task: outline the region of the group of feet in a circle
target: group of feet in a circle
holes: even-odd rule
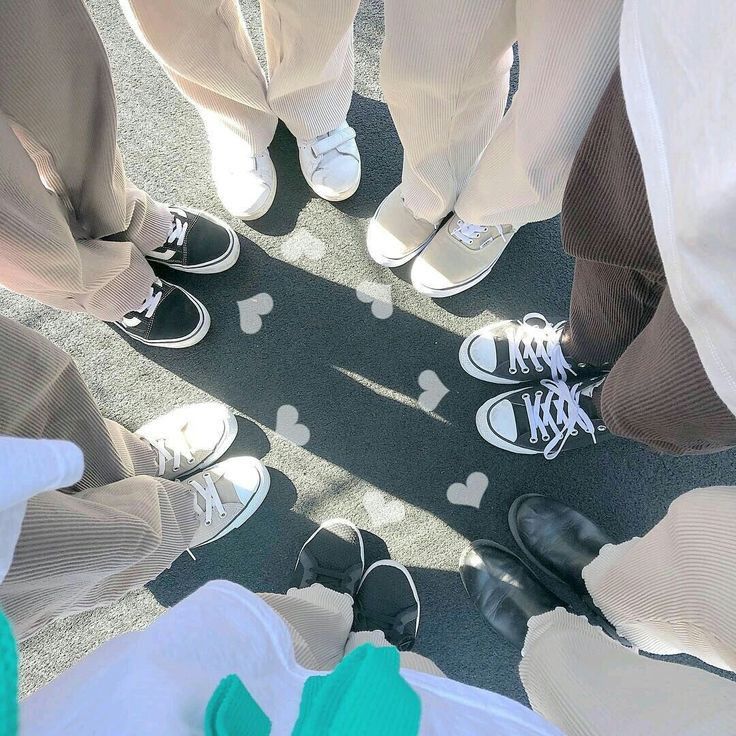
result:
[[[565,353],[565,322],[553,325],[536,312],[518,320],[497,321],[468,336],[460,351],[460,363],[469,374],[481,380],[500,385],[535,384],[530,388],[515,389],[489,400],[479,409],[476,419],[479,432],[491,445],[520,454],[541,454],[551,460],[563,450],[596,444],[606,429],[598,410],[601,387],[607,367],[581,364]],[[487,276],[515,231],[510,225],[477,226],[450,215],[440,224],[417,220],[404,204],[398,186],[379,206],[367,230],[367,252],[379,264],[393,268],[413,260],[410,278],[415,289],[433,297],[449,296],[469,288]],[[180,271],[204,274],[220,273],[236,264],[240,251],[239,237],[229,225],[208,214],[182,207],[171,207],[172,220],[166,242],[146,256],[152,261]],[[173,348],[189,348],[202,340],[211,326],[208,310],[198,299],[180,287],[157,278],[143,304],[115,324],[131,338],[148,345]],[[332,202],[347,199],[357,190],[361,175],[361,163],[353,129],[345,122],[335,130],[312,140],[297,140],[301,170],[308,184],[319,196]],[[252,219],[262,216],[272,204],[276,188],[276,171],[267,151],[253,160],[247,171],[221,156],[213,156],[213,174],[222,202],[236,218]]]

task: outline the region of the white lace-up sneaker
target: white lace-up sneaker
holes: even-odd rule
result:
[[[361,175],[361,158],[355,141],[356,132],[344,121],[337,129],[309,140],[298,140],[299,156],[302,172],[308,184],[318,196],[329,201],[342,201],[353,195],[359,186]]]
[[[227,450],[235,439],[238,430],[236,418],[232,411],[224,405],[214,402],[205,402],[177,408],[139,428],[136,434],[149,442],[158,454],[158,476],[170,479],[178,479],[194,473],[216,462]]]
[[[516,231],[511,225],[479,225],[468,223],[454,215],[437,233],[414,262],[411,271],[411,283],[417,291],[432,297],[447,297],[469,289],[488,275]]]
[[[270,477],[267,469],[256,457],[233,457],[215,465],[189,478],[185,483],[192,489],[194,510],[199,518],[200,524],[190,544],[191,549],[219,540],[227,534],[243,525],[261,505],[266,497],[270,486]]]
[[[479,408],[476,417],[477,430],[487,442],[501,449],[520,454],[542,454],[548,460],[554,459],[563,450],[587,447],[598,443],[601,438],[607,436],[607,428],[600,417],[592,397],[594,390],[603,383],[605,377],[598,376],[574,383],[544,379],[539,383],[505,393],[490,399]]]

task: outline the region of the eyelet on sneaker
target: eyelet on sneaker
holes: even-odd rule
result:
[[[571,435],[576,436],[578,435],[578,430],[572,430],[571,433]]]
[[[598,431],[606,431],[607,427],[606,427],[602,425],[597,427]]]
[[[187,463],[190,465],[194,464],[196,462],[196,458],[192,458],[187,460]]]
[[[517,373],[517,369],[515,368],[509,368],[509,373],[513,375]]]
[[[541,366],[537,368],[536,367],[536,371],[541,373],[544,370],[542,366]]]
[[[541,397],[543,394],[543,392],[541,391],[536,391],[535,394],[536,397]]]
[[[225,512],[219,514],[220,518],[225,518],[227,515],[227,513]]]
[[[538,442],[537,438],[530,438],[530,443],[535,444]]]
[[[212,522],[211,523],[211,519],[210,521],[206,521],[204,522],[205,526],[210,526]]]
[[[523,394],[522,396],[522,400],[523,399],[529,400],[531,398],[529,394]]]
[[[172,468],[174,472],[175,472],[179,471],[180,467],[180,465],[174,465]]]
[[[579,363],[579,365],[582,369],[583,368],[587,367],[587,364],[583,363]]]
[[[523,367],[522,369],[522,373],[525,374],[529,373],[530,371],[531,370],[527,367]]]

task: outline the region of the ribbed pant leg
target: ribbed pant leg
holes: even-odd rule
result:
[[[456,200],[502,118],[509,91],[509,71],[513,61],[512,47],[516,36],[514,0],[455,0],[450,4],[442,0],[411,2],[404,0],[384,0],[386,33],[381,58],[381,82],[386,100],[404,149],[402,192],[405,203],[416,217],[436,224],[454,208]]]
[[[18,636],[23,639],[55,619],[114,602],[128,592],[141,587],[167,568],[189,545],[198,525],[191,492],[182,483],[141,476],[72,494],[56,491],[41,494],[29,500],[19,538],[8,574],[0,586],[0,607],[10,619]]]
[[[296,661],[304,667],[316,670],[332,670],[343,658],[347,639],[353,622],[353,600],[349,595],[338,593],[319,584],[315,584],[305,589],[291,588],[285,595],[269,593],[260,594],[264,601],[274,609],[286,622],[291,634],[294,645]]]
[[[400,666],[405,669],[408,669],[440,677],[445,677],[444,673],[437,667],[433,661],[414,652],[409,651],[405,652],[403,650],[400,654]],[[369,643],[376,647],[383,647],[392,646],[387,640],[383,632],[379,631],[375,631],[369,632],[363,631],[350,633],[345,649],[345,655],[349,654],[354,649],[364,644]]]
[[[568,736],[710,736],[736,733],[736,683],[696,668],[649,659],[617,643],[589,624],[585,618],[574,616],[561,608],[531,619],[520,666],[520,675],[532,708]]]
[[[204,120],[209,136],[223,143],[244,144],[251,154],[263,152],[272,140],[278,120],[270,110],[267,98],[267,81],[256,56],[237,0],[120,0],[125,15],[142,42],[152,53],[182,94],[193,103]]]
[[[558,0],[540,3],[536,0],[516,0],[516,22],[520,63],[519,87],[509,111],[499,126],[456,204],[456,213],[468,222],[492,224],[507,223],[517,226],[551,217],[560,212],[565,187],[575,155],[618,60],[618,40],[622,0],[590,0],[582,4],[576,0]]]
[[[310,139],[336,129],[345,119],[351,103],[354,86],[353,24],[360,0],[261,0],[265,42],[269,69],[268,101],[271,111],[284,122],[295,137],[302,139]]]
[[[588,589],[596,604],[620,634],[644,651],[664,655],[684,653],[694,656],[714,666],[736,671],[736,546],[733,541],[736,524],[736,487],[714,487],[694,490],[679,497],[671,505],[664,519],[645,535],[617,545],[605,545],[598,557],[584,569],[583,574]]]
[[[611,433],[641,442],[658,451],[678,455],[716,452],[736,446],[736,418],[716,393],[703,367],[689,332],[680,318],[671,299],[670,290],[666,289],[653,318],[614,365],[603,386],[600,401],[601,416]]]
[[[115,138],[117,121],[114,94],[107,57],[82,0],[62,0],[52,3],[41,0],[9,0],[0,5],[0,243],[0,274],[5,287],[65,310],[86,311],[104,320],[115,320],[142,303],[155,276],[141,254],[164,243],[171,220],[168,210],[131,185],[126,179]],[[121,233],[114,243],[100,238]]]
[[[561,227],[563,244],[567,252],[576,258],[566,349],[576,360],[599,365],[616,361],[653,317],[666,285],[666,280],[654,233],[640,161],[626,113],[619,72],[615,70],[576,156],[565,193],[562,209]]]
[[[85,459],[85,473],[76,488],[80,490],[97,487],[118,481],[135,474],[157,474],[156,453],[147,442],[138,438],[120,426],[103,418],[70,356],[38,333],[0,315],[0,435],[33,438],[62,439],[72,441],[82,449]]]

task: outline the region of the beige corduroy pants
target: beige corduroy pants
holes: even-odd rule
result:
[[[107,56],[83,0],[4,0],[0,5],[0,281],[5,287],[53,306],[72,311],[86,311],[104,320],[114,321],[143,303],[155,277],[143,255],[165,243],[172,217],[166,207],[154,201],[126,179],[116,140],[116,105]],[[115,241],[103,239],[115,235]]]
[[[212,141],[228,140],[228,134],[244,142],[253,154],[262,152],[271,141],[280,118],[297,138],[310,139],[336,128],[345,120],[352,98],[354,75],[353,52],[353,22],[360,0],[261,0],[262,21],[269,73],[267,79],[257,59],[237,0],[120,0],[126,16],[141,40],[155,56],[180,91],[200,112]]]
[[[86,472],[76,487],[44,493],[30,499],[10,569],[0,586],[0,607],[12,622],[17,637],[25,638],[54,619],[113,602],[128,592],[144,585],[168,567],[187,548],[198,525],[191,493],[182,483],[157,478],[157,457],[151,446],[116,423],[103,418],[70,357],[39,334],[0,315],[0,435],[71,440],[83,450]],[[4,478],[3,483],[13,483],[13,478]]]
[[[319,671],[334,669],[341,660],[354,649],[366,643],[379,647],[390,646],[382,632],[351,632],[353,621],[353,600],[349,595],[338,593],[319,584],[303,589],[292,588],[285,595],[269,593],[260,594],[264,601],[270,605],[286,622],[292,637],[296,661],[305,668]],[[413,652],[400,652],[401,667],[443,677],[441,670],[430,660]]]
[[[715,487],[690,491],[674,501],[664,519],[643,537],[606,547],[584,571],[584,578],[592,599],[618,631],[640,650],[661,655],[688,654],[727,671],[736,672],[736,487]],[[610,639],[583,619],[559,609],[532,619],[519,672],[533,708],[569,736],[728,736],[736,734],[736,683],[697,668],[646,658]]]
[[[577,149],[618,59],[618,37],[622,0],[454,0],[451,4],[443,0],[385,0],[386,35],[381,62],[381,77],[385,96],[404,148],[402,191],[405,203],[415,216],[435,224],[454,209],[458,216],[471,223],[520,225],[554,216],[560,212],[564,188]],[[520,69],[518,90],[505,117],[513,43],[518,42]]]

